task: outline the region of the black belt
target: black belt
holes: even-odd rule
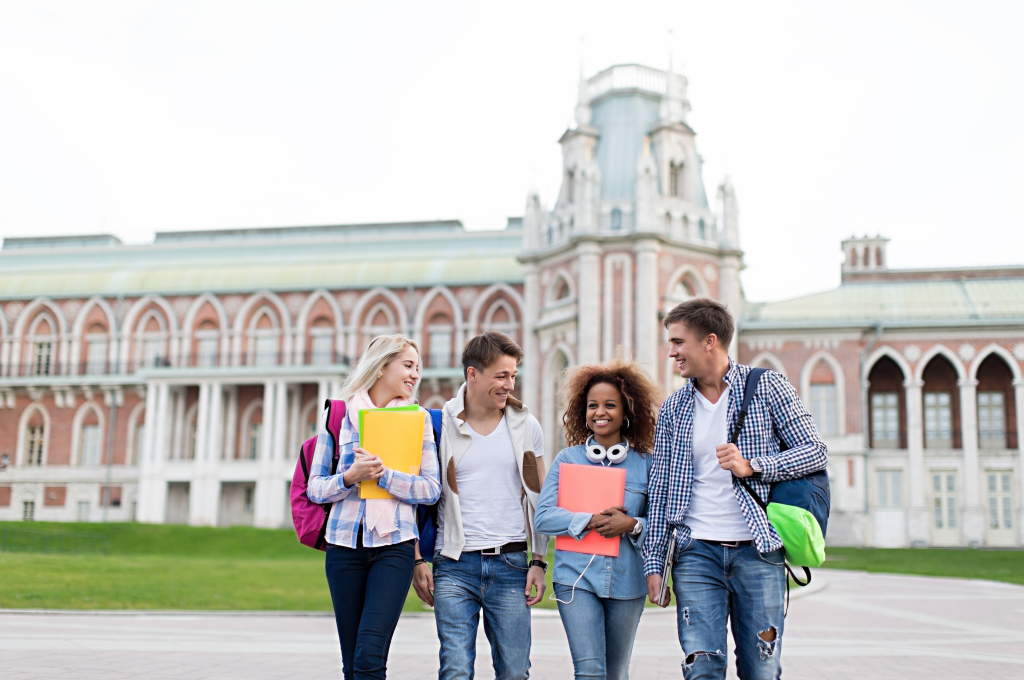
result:
[[[705,539],[695,539],[710,544],[733,548],[749,546],[753,545],[753,540],[733,541],[725,541]]]
[[[525,541],[507,543],[503,545],[490,548],[462,551],[466,553],[479,553],[485,556],[495,556],[506,553],[521,552],[527,552],[528,546]]]

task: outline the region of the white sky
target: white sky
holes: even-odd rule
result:
[[[839,281],[839,240],[855,232],[887,235],[892,267],[1024,263],[1024,128],[1019,121],[1024,104],[1024,2],[565,2],[515,3],[222,1],[40,2],[0,1],[0,236],[111,232],[130,242],[147,242],[157,230],[458,218],[472,228],[500,227],[507,215],[520,215],[532,184],[550,207],[561,179],[558,139],[573,116],[581,47],[587,76],[615,63],[638,62],[664,69],[671,41],[678,69],[686,75],[709,198],[726,172],[733,176],[740,202],[745,292],[753,300],[779,299],[833,287]]]

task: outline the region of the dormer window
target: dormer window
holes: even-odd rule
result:
[[[621,230],[622,226],[622,212],[620,208],[616,207],[611,211],[610,221],[612,230]]]
[[[700,239],[707,239],[707,230],[705,221],[702,217],[698,223],[698,235]]]
[[[564,193],[565,197],[565,202],[571,205],[574,201],[574,172],[571,170],[567,170],[565,176],[565,189]]]

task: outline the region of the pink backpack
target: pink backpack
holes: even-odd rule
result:
[[[310,500],[307,494],[307,488],[317,437],[313,436],[302,444],[290,489],[290,498],[293,523],[300,544],[326,552],[325,534],[332,504],[319,505]],[[328,410],[327,429],[333,439],[333,456],[330,469],[330,475],[336,474],[340,453],[339,442],[341,427],[346,411],[345,402],[340,400],[327,400],[325,406]]]

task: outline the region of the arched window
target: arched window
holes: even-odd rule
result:
[[[549,222],[547,228],[547,241],[549,244],[554,242],[554,224]]]
[[[263,405],[263,399],[255,399],[249,403],[243,411],[239,421],[239,441],[238,460],[259,460],[263,454],[262,445]]]
[[[208,319],[201,322],[196,332],[197,360],[198,367],[213,367],[217,366],[219,362],[218,339],[219,335],[217,325],[214,321]]]
[[[560,275],[555,281],[551,288],[550,299],[552,303],[569,299],[571,291],[567,281]]]
[[[998,354],[993,353],[984,359],[978,369],[977,374],[978,385],[977,390],[979,447],[983,449],[1017,449],[1017,438],[1015,396],[1012,386],[1013,376],[1008,366]]]
[[[612,209],[610,218],[612,230],[621,230],[622,226],[622,212],[620,208],[616,207]]]
[[[863,253],[863,257],[862,261],[865,267],[866,268],[870,266],[870,249],[867,247],[865,247]]]
[[[87,467],[100,465],[103,457],[101,447],[103,438],[99,418],[94,408],[87,407],[80,426],[78,448],[78,461],[79,465]]]
[[[318,316],[313,322],[310,331],[310,363],[317,365],[328,365],[334,363],[334,328],[330,319],[325,316]]]
[[[666,212],[664,216],[664,230],[666,234],[672,234],[672,219],[671,214]]]
[[[375,304],[365,316],[362,332],[363,349],[369,346],[373,339],[379,335],[386,334],[393,334],[397,332],[397,319],[394,309],[382,301]]]
[[[426,329],[427,333],[427,366],[431,368],[450,368],[453,364],[453,343],[454,327],[450,318],[444,314],[435,314],[429,322]]]
[[[819,360],[815,365],[810,378],[810,410],[820,434],[825,437],[839,435],[837,404],[836,380],[831,367],[825,360]]]
[[[44,416],[40,409],[36,408],[28,419],[24,434],[25,446],[24,457],[25,465],[31,467],[38,467],[43,465],[46,438],[46,430]]]
[[[875,260],[876,266],[880,267],[883,266],[883,256],[881,247],[876,247],[875,252]]]
[[[89,328],[85,337],[87,345],[86,374],[107,374],[108,356],[108,330],[102,323],[93,323]]]
[[[29,359],[30,363],[29,370],[29,375],[50,375],[54,373],[56,368],[57,326],[55,319],[47,312],[43,312],[36,317],[29,329],[28,337]]]
[[[698,235],[700,239],[707,239],[707,230],[705,220],[701,218],[698,223]]]
[[[850,251],[849,263],[851,267],[857,267],[858,263],[858,258],[857,251],[854,247]]]
[[[943,449],[960,448],[959,407],[959,394],[956,371],[945,356],[937,355],[930,360],[923,373],[924,382],[923,391],[924,413],[924,444],[926,449]]]
[[[268,306],[264,306],[255,313],[250,324],[250,354],[252,358],[252,365],[259,366],[271,366],[279,364],[279,351],[280,329],[276,315]]]
[[[512,305],[505,298],[499,298],[491,304],[484,316],[483,325],[483,330],[488,331],[492,330],[501,332],[506,334],[514,341],[518,341],[518,331],[519,327],[516,314]]]
[[[883,357],[874,364],[869,374],[869,427],[872,449],[906,449],[905,410],[903,384],[904,376],[898,365],[890,357]]]
[[[682,188],[683,166],[681,162],[677,164],[673,161],[670,161],[669,168],[669,195],[672,197],[680,197],[683,195]]]
[[[565,174],[564,184],[565,190],[564,192],[566,204],[572,204],[574,201],[574,172],[571,170],[567,170]]]

